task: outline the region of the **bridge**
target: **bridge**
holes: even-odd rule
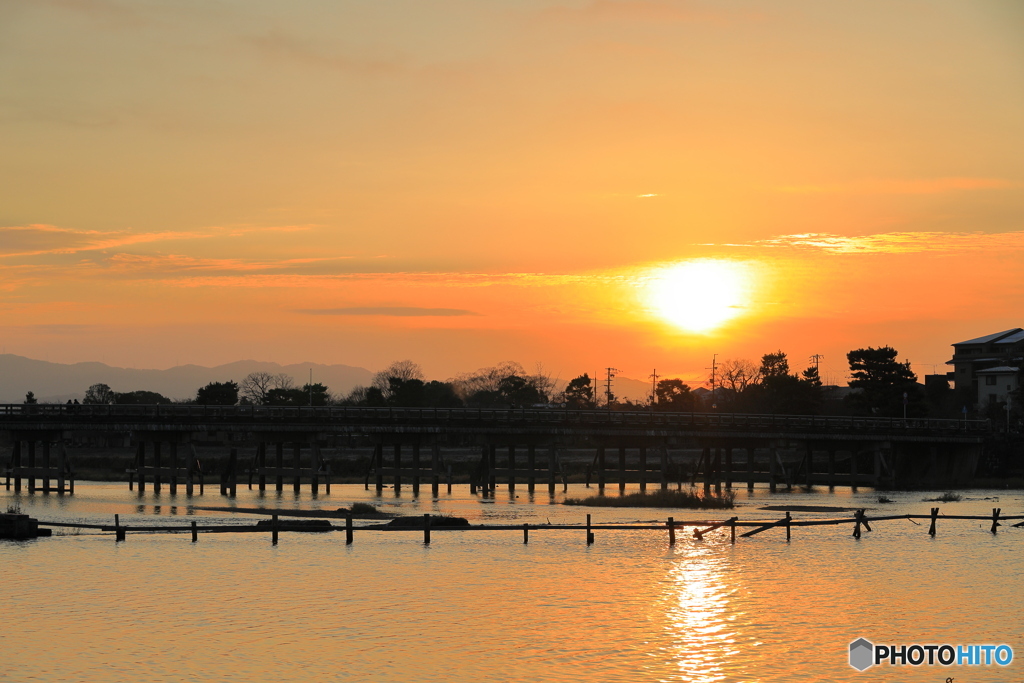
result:
[[[584,477],[602,491],[612,481],[623,491],[627,483],[661,486],[701,481],[706,489],[730,488],[735,482],[766,483],[771,487],[800,485],[913,487],[963,485],[973,476],[990,425],[985,421],[826,416],[547,409],[470,409],[248,406],[0,404],[0,445],[11,449],[4,475],[20,491],[22,478],[34,492],[39,478],[42,492],[64,493],[66,479],[74,490],[69,444],[86,439],[122,440],[136,448],[135,464],[127,473],[130,485],[144,492],[149,481],[157,493],[166,482],[173,494],[182,483],[189,494],[205,480],[195,443],[218,445],[226,451],[227,463],[221,470],[221,494],[234,495],[240,472],[265,491],[269,480],[279,492],[289,479],[296,492],[305,479],[315,494],[322,482],[329,491],[332,476],[325,450],[335,449],[335,459],[345,456],[345,445],[363,444],[372,449],[372,463],[367,475],[380,493],[388,479],[397,490],[410,481],[415,493],[428,480],[435,496],[443,478],[451,486],[451,467],[445,465],[444,451],[457,446],[479,448],[479,462],[471,478],[471,488],[493,494],[500,480],[513,491],[518,481],[533,492],[538,480],[546,481],[550,493],[567,480],[562,455],[569,449],[594,451]],[[678,461],[681,449],[700,453],[689,472]],[[240,449],[249,454],[249,468],[238,461]]]

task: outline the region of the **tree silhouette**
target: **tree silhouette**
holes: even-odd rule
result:
[[[238,401],[239,388],[238,384],[233,381],[226,382],[211,382],[197,391],[196,403],[202,405],[235,405]]]
[[[586,373],[569,381],[564,390],[563,395],[563,400],[567,408],[578,409],[593,409],[596,405],[594,401],[594,390],[589,375]]]
[[[861,390],[849,396],[847,401],[859,412],[864,414],[895,417],[903,416],[905,392],[907,396],[907,414],[912,416],[923,415],[922,399],[916,376],[911,370],[909,361],[901,363],[896,360],[898,353],[894,348],[886,346],[877,348],[871,347],[852,350],[847,355],[852,378],[848,386]]]
[[[114,403],[115,395],[113,391],[108,385],[101,383],[97,383],[88,388],[83,399],[83,404],[110,404]]]
[[[656,404],[656,409],[660,411],[687,412],[694,410],[695,397],[691,392],[690,387],[679,378],[659,380],[655,388]]]

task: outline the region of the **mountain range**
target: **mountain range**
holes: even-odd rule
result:
[[[98,383],[106,384],[118,393],[139,390],[153,391],[173,399],[195,398],[197,389],[215,381],[222,382],[232,380],[238,382],[252,372],[261,371],[273,374],[285,373],[293,378],[297,387],[307,384],[312,369],[313,382],[325,384],[334,395],[345,395],[358,385],[369,385],[374,373],[364,368],[337,364],[300,363],[288,365],[250,360],[238,361],[213,367],[190,365],[177,366],[164,370],[119,368],[96,362],[65,364],[36,360],[12,354],[0,354],[0,403],[21,403],[30,390],[40,402],[61,402],[83,398],[88,387]]]

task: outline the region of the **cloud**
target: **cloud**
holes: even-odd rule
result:
[[[402,71],[402,66],[399,60],[368,59],[339,54],[330,54],[316,49],[310,42],[276,29],[263,34],[247,38],[246,42],[255,48],[260,55],[272,59],[282,59],[295,63],[365,75],[378,75],[393,74]]]
[[[541,18],[556,20],[577,22],[581,20],[608,21],[694,22],[723,18],[724,13],[701,7],[697,3],[685,0],[592,0],[580,6],[569,7],[563,6],[546,9],[540,13]]]
[[[816,250],[829,253],[844,254],[949,252],[992,250],[1014,251],[1024,249],[1024,231],[1002,233],[893,232],[859,236],[845,236],[826,233],[809,233],[777,236],[748,243],[721,245],[716,246],[751,247],[772,247]]]
[[[112,250],[135,245],[178,240],[197,240],[218,237],[239,237],[256,232],[296,231],[309,229],[309,226],[239,227],[215,227],[186,231],[135,232],[128,230],[112,231],[80,230],[43,224],[32,224],[20,226],[0,226],[0,258],[26,257]]]
[[[438,317],[477,316],[481,314],[469,310],[449,308],[396,307],[344,307],[342,308],[318,309],[301,309],[296,312],[311,315],[371,316],[406,317]]]
[[[942,178],[907,179],[865,179],[843,183],[785,186],[778,188],[780,192],[798,194],[874,194],[919,195],[986,189],[999,189],[1019,187],[1021,183],[998,178],[944,177]]]

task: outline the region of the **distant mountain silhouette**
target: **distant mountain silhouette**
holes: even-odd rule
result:
[[[240,381],[251,372],[262,371],[274,374],[285,373],[293,377],[297,386],[307,383],[312,368],[314,383],[324,383],[335,394],[347,394],[355,385],[369,385],[374,373],[361,367],[307,363],[283,365],[271,362],[244,360],[213,367],[186,365],[163,370],[131,369],[114,367],[96,362],[62,364],[36,360],[10,354],[0,354],[0,403],[21,403],[29,390],[42,402],[64,402],[70,399],[82,399],[87,388],[92,384],[105,383],[118,392],[141,390],[154,391],[174,400],[195,398],[197,389],[213,381]]]

